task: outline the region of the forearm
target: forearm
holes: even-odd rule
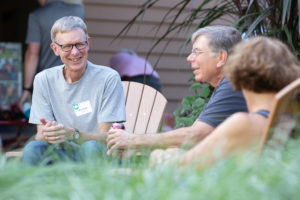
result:
[[[31,99],[32,85],[35,73],[36,73],[39,57],[38,52],[39,54],[39,44],[30,43],[27,48],[25,55],[24,72],[24,78],[23,87],[26,88],[23,92],[19,100],[18,105],[21,110],[23,109],[23,103],[27,100],[31,101],[29,100]],[[39,139],[39,137],[35,137],[38,139]]]
[[[24,73],[25,71],[24,78],[24,86],[25,88],[29,88],[32,87],[33,79],[36,72],[38,60],[38,58],[33,56],[30,56],[26,62],[25,61]]]
[[[39,59],[39,54],[38,56],[39,50],[39,44],[29,44],[25,54],[24,73],[24,87],[27,88],[28,88],[32,87],[33,79],[36,72]]]
[[[103,122],[98,124],[98,131],[97,133],[85,131],[78,130],[80,133],[80,142],[88,141],[91,140],[95,140],[103,144],[105,144],[106,140],[107,134],[112,124],[111,122]],[[73,129],[73,132],[75,132],[75,129]]]
[[[41,134],[43,133],[37,133],[35,136],[35,140],[40,141],[45,141],[45,139],[43,135]]]
[[[180,147],[184,146],[189,148],[193,146],[199,142],[208,135],[207,131],[204,130],[198,127],[193,125],[194,126],[180,128],[167,132],[163,133],[151,134],[139,135],[134,138],[134,143],[137,148],[143,147],[160,148]]]
[[[202,137],[200,136],[203,136],[200,131],[191,126],[192,127],[185,127],[170,131],[171,132],[167,132],[162,135],[161,141],[165,147],[169,148],[172,147],[183,147],[183,146],[188,148],[195,145],[195,144],[199,142]]]
[[[91,132],[90,132],[78,130],[80,135],[78,143],[82,143],[90,140],[94,140],[99,142],[100,143],[104,144],[107,136],[107,133],[103,133],[97,132],[99,133]],[[75,133],[75,130],[74,131]]]
[[[195,122],[192,126],[178,129],[174,130],[164,133],[159,133],[155,134],[155,133],[150,134],[150,133],[139,135],[133,134],[122,130],[118,131],[112,131],[107,138],[107,146],[109,149],[108,153],[109,155],[116,149],[128,149],[133,148],[138,149],[147,148],[165,148],[176,147],[189,146],[187,147],[193,146],[207,136],[207,135],[215,128],[211,126],[202,122]]]
[[[42,129],[42,125],[37,125],[37,132],[35,136],[35,140],[40,141],[45,141],[44,134],[43,136]]]
[[[150,134],[141,135],[136,138],[136,143],[140,145],[140,146],[144,146],[154,148],[161,148],[180,147],[183,143],[186,138],[187,138],[189,133],[188,128],[184,127],[186,128],[181,128],[167,132],[164,133]]]

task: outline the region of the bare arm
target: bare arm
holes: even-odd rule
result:
[[[208,124],[200,121],[195,121],[193,125],[189,127],[185,127],[177,129],[167,132],[159,134],[154,134],[154,140],[150,141],[150,146],[157,147],[168,147],[166,148],[175,147],[180,147],[182,146],[191,147],[193,146],[202,140],[214,130],[215,128]]]
[[[186,165],[194,163],[200,168],[212,165],[217,159],[223,158],[228,156],[228,155],[250,149],[252,147],[259,141],[260,133],[264,125],[256,122],[252,123],[251,119],[248,114],[242,113],[237,113],[225,121],[220,125],[206,138],[200,143],[186,153],[180,161],[181,165]],[[264,122],[264,119],[260,120]]]
[[[107,145],[109,149],[108,154],[111,154],[114,149],[142,148],[143,147],[159,148],[178,147],[185,145],[189,147],[194,145],[203,139],[211,132],[214,130],[214,127],[200,121],[196,121],[192,126],[188,127],[181,128],[167,132],[163,133],[155,134],[149,134],[137,135],[129,133],[128,132],[119,130],[110,132],[107,138]]]
[[[102,122],[104,123],[99,123],[98,128],[98,133],[95,133],[78,130],[80,131],[80,141],[96,140],[97,141],[102,143],[106,143],[105,142],[107,135],[107,133],[110,128],[112,124],[112,122]],[[74,134],[74,130],[73,128],[73,132]]]
[[[27,88],[31,88],[32,86],[34,76],[36,72],[39,59],[39,56],[40,44],[36,43],[30,43],[27,48],[26,51],[25,55],[24,72],[24,87]],[[22,109],[22,106],[25,100],[30,99],[31,95],[29,91],[25,90],[24,90],[18,104],[20,109]]]
[[[46,141],[43,134],[42,133],[42,127],[45,125],[37,125],[37,133],[35,137],[35,139],[39,141],[40,140],[42,140]]]

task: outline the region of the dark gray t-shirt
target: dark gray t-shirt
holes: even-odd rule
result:
[[[248,112],[247,109],[246,103],[242,93],[240,93],[234,90],[231,85],[229,81],[225,78],[223,78],[219,84],[215,89],[209,101],[200,114],[198,118],[198,120],[206,123],[214,127],[216,127],[221,123],[228,117],[233,114],[237,112]]]
[[[102,122],[115,122],[126,121],[125,100],[122,84],[118,73],[114,70],[108,67],[96,65],[89,62],[87,68],[84,74],[79,81],[72,83],[66,82],[63,73],[63,69],[64,65],[62,65],[44,70],[35,76],[32,103],[29,122],[35,124],[41,124],[40,118],[44,118],[51,121],[55,120],[63,125],[75,128],[85,131],[98,132],[98,124]]]
[[[55,55],[50,46],[51,42],[51,37],[50,33],[52,26],[56,20],[62,17],[67,16],[77,16],[83,19],[85,18],[85,11],[82,5],[77,4],[73,4],[65,3],[60,0],[47,0],[47,3],[42,7],[30,13],[28,20],[28,26],[27,31],[26,44],[32,43],[36,43],[40,44],[39,59],[37,69],[37,73],[45,69],[55,66],[61,65],[62,63],[60,57]]]

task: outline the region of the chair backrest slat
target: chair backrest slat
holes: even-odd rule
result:
[[[161,121],[165,112],[166,107],[167,105],[167,101],[165,97],[160,93],[157,93],[154,104],[153,106],[151,115],[149,123],[147,129],[146,133],[157,133],[158,129],[159,131]],[[161,120],[156,120],[159,119]]]
[[[147,85],[135,82],[122,81],[125,96],[126,100],[126,116],[125,129],[130,132],[137,134],[151,133],[155,133],[159,130],[162,119],[166,108],[167,102],[166,98],[159,92],[153,88]]]
[[[134,131],[134,129],[137,117],[139,110],[139,106],[141,101],[143,90],[143,84],[137,84],[133,82],[130,82],[127,94],[126,107],[126,120],[125,124],[124,124],[127,131],[132,132]]]
[[[273,138],[274,134],[273,134],[276,126],[277,126],[281,123],[288,123],[290,122],[287,121],[295,120],[299,120],[300,110],[300,101],[299,96],[297,98],[296,95],[299,95],[300,86],[300,78],[291,83],[276,94],[275,97],[266,126],[263,133],[260,144],[260,151],[262,150],[265,144],[266,143]],[[284,133],[284,131],[281,131],[283,132],[279,134],[290,134],[288,133]],[[294,127],[290,127],[290,130],[292,129]],[[299,121],[295,122],[299,124]],[[296,123],[291,123],[289,124],[294,124]],[[285,130],[288,132],[289,130]]]
[[[123,91],[124,91],[125,103],[126,105],[127,99],[127,95],[129,86],[129,82],[127,81],[122,81]]]
[[[150,87],[146,85],[145,84],[144,88],[140,106],[136,123],[134,131],[135,134],[144,134],[147,130],[147,128],[152,111],[155,98],[157,91]]]

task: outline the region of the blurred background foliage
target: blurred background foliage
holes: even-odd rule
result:
[[[167,41],[165,49],[180,32],[187,32],[191,33],[202,27],[213,24],[230,24],[238,29],[242,34],[244,39],[250,37],[261,35],[277,38],[287,44],[297,57],[300,58],[299,38],[300,28],[299,12],[300,0],[181,0],[173,2],[174,4],[164,16],[161,21],[160,25],[156,27],[156,34],[161,30],[163,24],[168,24],[168,28],[164,31],[162,35],[155,40],[148,52],[148,56],[152,53],[153,49],[164,40]],[[183,99],[182,103],[177,110],[173,114],[176,121],[175,127],[187,126],[191,124],[195,118],[196,113],[200,113],[207,101],[207,97],[211,94],[206,94],[208,86],[201,86],[193,81],[189,80],[198,87],[193,86],[189,89],[196,91],[193,97],[187,97]],[[146,12],[162,0],[147,0],[139,11],[125,27],[121,30],[117,36],[119,38],[127,34],[127,33],[135,23],[139,24],[143,22],[143,18]],[[179,55],[181,55],[183,50],[190,41],[190,36],[182,45]],[[199,93],[198,90],[202,91],[202,87],[206,92]],[[194,104],[199,102],[199,107]]]

